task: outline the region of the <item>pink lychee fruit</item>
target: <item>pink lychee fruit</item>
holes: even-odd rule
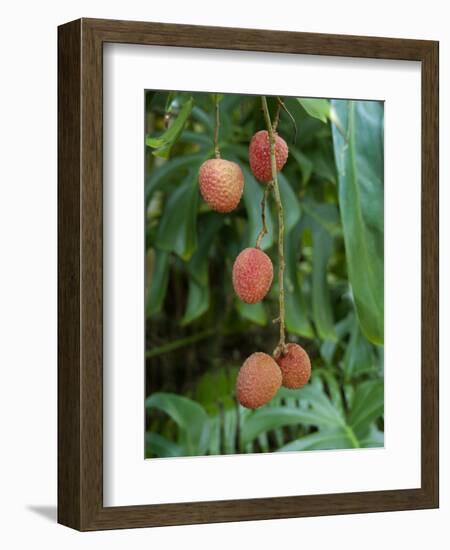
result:
[[[233,266],[232,275],[233,286],[236,293],[240,299],[246,303],[251,304],[257,303],[263,299],[269,290],[273,279],[273,267],[272,262],[268,255],[257,248],[245,248],[236,258]]]
[[[267,183],[272,180],[272,171],[270,153],[270,146],[269,135],[266,130],[261,130],[254,134],[250,142],[249,149],[249,161],[252,172],[257,179],[262,182]],[[275,133],[275,148],[276,168],[279,172],[286,163],[288,156],[288,147],[285,140]]]
[[[246,408],[255,409],[265,404],[274,397],[281,385],[282,377],[280,369],[274,359],[267,354],[260,352],[255,352],[246,359],[239,371],[236,383],[236,397],[240,404]]]
[[[306,385],[310,378],[311,374],[311,364],[310,359],[307,353],[300,345],[293,343],[289,343],[285,354],[280,353],[275,359],[282,373],[282,385],[291,389],[299,389]]]
[[[239,203],[243,192],[244,182],[244,177],[241,168],[237,163],[223,159],[211,159],[206,161],[201,165],[199,173],[199,186],[201,195],[207,204],[214,210],[222,213],[226,213],[235,209]]]

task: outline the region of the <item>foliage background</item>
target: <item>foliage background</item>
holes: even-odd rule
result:
[[[238,406],[233,395],[238,366],[254,351],[272,352],[277,343],[278,329],[271,321],[277,316],[277,280],[263,303],[250,306],[238,301],[231,286],[231,268],[235,257],[245,246],[253,246],[261,226],[260,204],[264,187],[254,179],[248,166],[248,144],[254,132],[265,127],[258,96],[220,95],[221,124],[220,137],[221,157],[239,162],[245,177],[244,194],[238,209],[227,215],[213,213],[199,196],[197,179],[200,163],[213,156],[214,93],[146,92],[146,413],[146,457],[154,457],[383,446],[383,336],[384,332],[383,235],[383,104],[379,102],[293,98],[282,98],[296,123],[282,113],[278,130],[289,144],[289,159],[278,179],[285,212],[286,314],[288,340],[298,342],[309,352],[313,367],[312,381],[302,390],[281,390],[269,404],[253,412]],[[269,229],[261,247],[276,261],[276,207],[270,200],[266,213]],[[268,100],[274,112],[274,100]]]

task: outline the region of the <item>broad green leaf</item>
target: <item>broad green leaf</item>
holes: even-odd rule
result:
[[[313,169],[313,162],[304,154],[293,146],[288,153],[295,159],[301,170],[302,174],[302,185],[306,185],[310,179]]]
[[[158,230],[156,242],[161,249],[174,252],[184,260],[189,260],[197,246],[197,232],[196,228],[197,218],[198,196],[199,196],[197,183],[198,175],[198,165],[190,171],[190,172],[183,182],[173,192],[170,196],[165,206]]]
[[[242,166],[243,170],[245,182],[243,194],[244,203],[247,211],[247,227],[244,246],[249,247],[255,246],[257,237],[262,228],[261,213],[261,201],[263,197],[264,185],[257,182],[250,170],[246,166]],[[267,203],[266,205],[266,223],[268,230],[268,234],[262,239],[261,246],[263,250],[270,248],[274,241],[274,226],[271,213]]]
[[[210,137],[202,133],[188,130],[184,130],[179,138],[179,142],[182,143],[190,144],[190,145],[194,144],[199,146],[201,150],[208,153],[207,158],[211,157],[213,153],[213,143]],[[182,156],[177,158],[183,158]]]
[[[187,303],[185,312],[181,322],[182,326],[186,325],[195,320],[205,313],[208,309],[210,296],[208,271],[209,261],[209,251],[215,237],[223,222],[223,217],[215,213],[211,212],[203,216],[200,221],[199,228],[200,237],[198,246],[187,266],[190,277]]]
[[[189,169],[200,166],[201,162],[206,159],[205,154],[197,154],[193,155],[185,155],[165,161],[162,165],[152,170],[145,183],[145,196],[146,208],[152,194],[152,193],[159,189],[168,183],[187,175]]]
[[[370,427],[368,435],[361,440],[361,447],[368,448],[384,447],[384,432],[380,431],[374,424]]]
[[[265,432],[284,426],[304,424],[305,425],[315,425],[316,417],[311,411],[303,411],[305,410],[283,407],[263,407],[252,414],[246,421],[241,431],[242,443],[244,446],[255,439],[260,435]]]
[[[353,314],[350,314],[335,325],[335,330],[338,340],[336,341],[324,341],[321,345],[320,349],[321,355],[325,362],[329,365],[333,364],[333,358],[337,347],[339,343],[350,331],[352,327],[354,320]]]
[[[367,340],[362,333],[358,322],[356,318],[353,318],[353,324],[349,341],[345,352],[343,364],[345,374],[347,379],[350,379],[354,376],[369,371],[375,367],[375,359],[373,347]]]
[[[306,409],[295,407],[282,406],[280,407],[264,407],[254,412],[246,421],[242,430],[242,440],[244,445],[254,439],[262,433],[271,430],[284,426],[297,425],[315,426],[327,429],[346,428],[345,422],[339,410],[335,407],[324,393],[309,385],[299,390],[291,390],[293,395],[297,395],[300,400],[305,399],[310,403],[310,408]]]
[[[268,321],[267,313],[263,302],[259,302],[255,304],[247,304],[241,301],[237,299],[236,304],[237,309],[241,317],[261,326],[265,326]]]
[[[192,277],[189,282],[188,298],[185,312],[181,321],[181,325],[185,326],[197,319],[207,311],[209,307],[209,285],[199,285]]]
[[[314,450],[322,450],[341,449],[352,448],[353,444],[345,430],[335,430],[331,431],[323,430],[318,431],[291,442],[278,449],[278,452],[280,452]]]
[[[179,428],[180,444],[186,448],[186,453],[191,456],[204,454],[208,445],[209,435],[209,419],[204,409],[197,403],[185,397],[170,393],[155,393],[146,399],[145,403],[146,409],[157,409],[163,412],[172,418]]]
[[[299,102],[305,110],[309,115],[326,123],[330,115],[330,104],[329,100],[325,99],[303,98],[297,98]]]
[[[167,252],[162,250],[156,249],[153,254],[153,267],[146,293],[146,316],[149,317],[160,312],[162,307],[167,290],[169,269],[169,262],[170,254]]]
[[[322,368],[319,374],[327,385],[331,400],[334,406],[338,409],[342,416],[344,415],[344,406],[341,391],[340,385],[333,373],[329,370]]]
[[[312,266],[312,302],[313,316],[317,331],[321,339],[326,340],[337,341],[334,319],[329,287],[327,280],[328,265],[334,246],[334,235],[337,230],[338,211],[334,204],[318,204],[310,200],[304,202],[305,212],[302,223],[304,228],[309,228],[311,232],[313,245]]]
[[[298,200],[287,179],[282,173],[279,173],[278,178],[281,200],[283,207],[284,219],[285,235],[287,235],[292,228],[296,225],[300,218],[301,214],[300,206]]]
[[[170,149],[177,140],[181,133],[188,119],[193,107],[193,98],[191,97],[185,102],[178,115],[167,130],[157,137],[146,136],[146,144],[150,147],[154,149],[153,154],[160,157],[167,158],[170,153]]]
[[[348,422],[357,437],[360,439],[367,435],[371,423],[382,415],[384,411],[384,385],[383,380],[376,380],[360,383],[357,387],[352,402],[352,406],[348,418]]]
[[[193,399],[201,404],[206,409],[208,413],[217,413],[219,400],[224,403],[225,408],[235,407],[235,403],[232,397],[234,391],[238,367],[228,365],[219,369],[213,368],[206,371],[200,378],[196,384],[193,394]]]
[[[150,457],[152,455],[162,458],[167,457],[177,457],[184,456],[186,453],[184,449],[179,445],[156,433],[150,432],[145,433],[145,453],[146,457]]]
[[[194,106],[192,109],[192,117],[203,125],[212,137],[214,133],[214,121],[213,117],[198,106]]]
[[[382,344],[384,339],[384,211],[383,103],[374,101],[359,101],[333,100],[332,104],[340,125],[332,124],[333,142],[339,182],[339,203],[343,228],[349,277],[353,292],[358,317],[363,333],[373,343]]]
[[[306,303],[299,284],[299,273],[298,262],[301,252],[300,248],[301,244],[300,239],[302,228],[301,221],[285,236],[285,317],[288,331],[308,338],[314,338],[314,333],[308,317]]]
[[[312,295],[313,315],[318,333],[321,339],[336,341],[337,339],[334,326],[334,321],[329,289],[327,281],[327,270],[328,264],[333,248],[333,238],[325,231],[315,224],[313,232],[313,251],[312,274]]]
[[[345,427],[345,420],[339,408],[335,406],[326,394],[322,387],[319,377],[317,377],[311,381],[313,382],[298,391],[300,399],[309,401],[313,414],[314,412],[315,420],[314,425],[324,428],[330,428]]]
[[[313,173],[322,179],[331,182],[336,183],[336,171],[334,157],[332,148],[326,148],[323,146],[322,148],[313,150],[310,154],[310,159],[313,165]]]
[[[237,451],[237,413],[241,416],[239,422],[243,423],[248,412],[247,409],[239,408],[239,412],[235,407],[232,408],[224,409],[222,414],[219,413],[212,417],[211,418],[211,429],[209,445],[209,454],[235,454]]]
[[[198,227],[199,236],[198,241],[198,246],[187,265],[188,270],[191,275],[199,285],[204,286],[208,285],[209,252],[218,232],[223,225],[224,219],[223,215],[218,214],[214,212],[210,212],[201,216],[200,215]]]
[[[309,225],[312,225],[311,221],[328,232],[332,236],[337,236],[342,235],[342,230],[337,207],[333,204],[320,203],[309,198],[305,198],[302,203],[302,209],[305,215],[306,213],[310,219]]]

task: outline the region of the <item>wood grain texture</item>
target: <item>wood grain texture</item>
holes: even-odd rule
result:
[[[81,21],[59,28],[58,37],[58,522],[80,529],[80,513],[82,506],[79,477],[80,472],[81,450],[79,437],[82,413],[80,398],[80,253],[81,249],[80,226],[80,214],[81,152],[79,147],[81,128],[81,98],[80,94],[81,74]]]
[[[89,19],[82,19],[59,27],[58,86],[58,277],[59,320],[58,326],[58,522],[80,530],[89,530],[296,517],[431,508],[438,506],[438,159],[438,44],[431,41],[333,35]],[[421,489],[287,497],[124,507],[103,507],[103,395],[102,386],[103,306],[102,287],[103,267],[102,162],[102,49],[105,42],[285,53],[420,61],[422,65],[422,481]]]

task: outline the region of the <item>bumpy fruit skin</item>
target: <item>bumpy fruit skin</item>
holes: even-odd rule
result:
[[[244,177],[241,168],[237,163],[223,159],[211,159],[206,161],[201,165],[199,173],[199,186],[201,195],[207,204],[214,210],[223,213],[230,212],[236,208],[241,198],[244,185]]]
[[[301,388],[306,385],[310,378],[311,374],[311,365],[309,356],[306,352],[300,345],[292,343],[287,344],[287,353],[284,355],[279,355],[276,359],[282,374],[282,385],[291,389],[296,389]]]
[[[262,300],[269,290],[273,279],[273,267],[272,262],[268,256],[258,248],[245,248],[237,257],[233,265],[232,276],[233,286],[236,293],[242,301],[249,304],[253,304]]]
[[[272,399],[280,387],[282,382],[282,377],[280,369],[274,359],[270,356],[261,352],[257,352],[249,356],[243,364],[238,374],[236,385],[236,395],[240,404],[246,408],[255,409],[262,406]]]
[[[272,174],[270,154],[270,144],[269,135],[266,130],[261,130],[252,137],[249,147],[249,161],[252,172],[259,181],[266,183],[272,180]],[[275,149],[276,165],[277,171],[281,170],[286,162],[288,157],[288,147],[285,140],[275,133]]]

